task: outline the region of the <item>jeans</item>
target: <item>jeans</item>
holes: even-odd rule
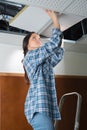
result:
[[[35,113],[33,117],[33,118],[30,123],[33,129],[34,130],[55,130],[54,127],[53,121],[47,116],[42,113]]]

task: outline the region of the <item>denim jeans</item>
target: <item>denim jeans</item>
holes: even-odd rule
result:
[[[47,116],[42,113],[35,113],[33,117],[33,118],[30,123],[33,129],[34,130],[55,130],[54,127],[53,121]]]

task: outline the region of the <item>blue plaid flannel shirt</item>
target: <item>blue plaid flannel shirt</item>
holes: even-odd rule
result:
[[[45,43],[42,47],[39,48],[34,50],[28,51],[25,57],[24,58],[23,64],[25,68],[28,75],[28,77],[30,81],[30,86],[27,94],[25,103],[25,107],[24,112],[25,110],[25,115],[29,123],[33,117],[33,115],[35,112],[39,112],[45,114],[51,118],[51,119],[56,120],[60,120],[61,118],[57,102],[57,98],[55,84],[55,78],[53,72],[53,67],[58,64],[58,62],[62,59],[64,50],[60,47],[62,39],[62,33],[59,29],[55,28],[53,28],[52,33],[52,35],[49,42]]]

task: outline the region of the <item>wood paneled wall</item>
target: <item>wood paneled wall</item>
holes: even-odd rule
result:
[[[14,74],[16,75],[12,74],[8,74],[0,76],[0,82],[1,104],[0,103],[1,109],[1,130],[32,130],[32,129],[28,124],[24,115],[24,105],[26,94],[27,94],[28,86],[27,87],[24,81],[24,77],[22,75]]]
[[[31,126],[28,124],[26,119],[24,115],[24,104],[28,88],[28,84],[27,86],[24,81],[24,76],[19,74],[0,74],[0,113],[0,122],[1,130],[32,130]],[[62,95],[66,93],[75,91],[81,94],[82,96],[82,105],[81,112],[80,125],[80,129],[78,130],[86,130],[87,128],[87,124],[86,126],[87,120],[87,77],[75,76],[57,76],[55,77],[56,81],[56,86],[58,98],[58,102],[59,101]],[[76,97],[69,97],[65,102],[63,107],[61,117],[62,115],[62,119],[59,123],[59,130],[74,130],[74,121],[75,113],[76,101]]]
[[[62,95],[66,93],[75,92],[79,92],[77,93],[81,94],[82,98],[81,113],[80,118],[80,125],[79,130],[86,130],[87,128],[87,124],[86,126],[87,122],[87,76],[56,76],[56,85],[58,97],[58,101],[59,101]],[[74,130],[75,114],[76,110],[75,112],[76,108],[76,97],[72,96],[68,98],[67,98],[64,104],[62,111],[62,119],[59,124],[59,130]]]

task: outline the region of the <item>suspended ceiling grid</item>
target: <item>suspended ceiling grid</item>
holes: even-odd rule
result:
[[[59,18],[60,23],[61,27],[62,32],[63,31],[75,24],[83,19],[87,17],[87,0],[54,0],[56,1],[52,0],[15,0],[15,2],[27,5],[29,5],[29,7],[23,11],[24,12],[20,13],[21,14],[17,16],[19,17],[15,17],[13,21],[9,24],[11,25],[15,27],[16,27],[27,30],[28,31],[32,31],[32,30],[42,34],[42,35],[45,34],[46,36],[50,36],[50,31],[52,27],[50,19],[48,18],[42,9],[43,8],[55,10],[55,11],[60,13]],[[13,1],[14,3],[14,0],[10,0],[8,1]],[[42,7],[40,8],[37,7]]]

